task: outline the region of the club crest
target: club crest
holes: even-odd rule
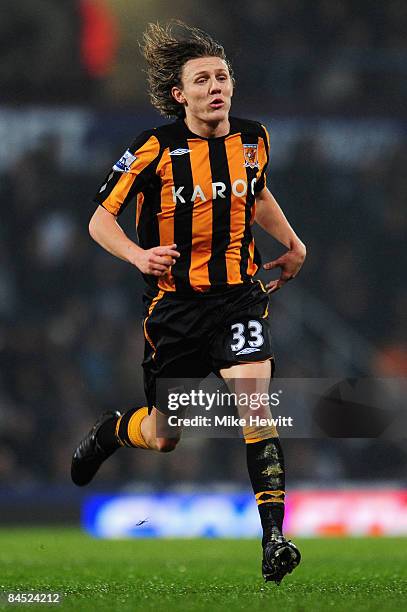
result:
[[[258,144],[243,144],[244,160],[244,166],[252,168],[259,168],[258,155]]]

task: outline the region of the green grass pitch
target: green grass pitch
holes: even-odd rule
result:
[[[107,541],[95,540],[74,529],[16,529],[0,530],[0,570],[1,610],[55,609],[79,612],[130,611],[148,610],[177,612],[251,610],[299,611],[399,611],[407,609],[407,539],[320,539],[296,540],[303,554],[302,564],[278,586],[263,583],[260,573],[260,543],[252,540],[145,540]],[[6,604],[4,592],[17,591],[62,592],[63,600],[60,605],[30,604]]]

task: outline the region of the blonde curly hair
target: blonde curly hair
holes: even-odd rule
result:
[[[223,47],[208,34],[197,28],[191,27],[179,20],[173,20],[163,26],[158,23],[149,23],[143,35],[143,41],[140,46],[147,65],[147,78],[150,98],[153,106],[163,115],[167,117],[185,117],[184,107],[173,98],[171,91],[173,87],[182,87],[182,69],[185,63],[189,60],[202,57],[218,57],[226,62],[233,81],[233,71],[230,63],[227,58]]]

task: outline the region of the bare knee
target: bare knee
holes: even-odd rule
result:
[[[179,438],[169,438],[157,437],[156,440],[156,447],[159,452],[165,452],[163,453],[174,451],[179,441]]]

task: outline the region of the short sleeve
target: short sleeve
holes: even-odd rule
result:
[[[259,171],[255,187],[255,193],[259,193],[266,185],[266,172],[268,167],[270,156],[270,141],[268,132],[264,125],[260,125],[260,135],[258,141],[258,147],[259,151],[258,155],[259,165]]]
[[[148,131],[142,133],[123,154],[119,160],[114,164],[105,179],[98,192],[94,198],[94,202],[102,206],[111,213],[117,216],[123,211],[128,203],[138,192],[142,191],[143,187],[148,181],[150,176],[154,170],[155,164],[160,152],[160,145],[158,140],[152,131]]]

